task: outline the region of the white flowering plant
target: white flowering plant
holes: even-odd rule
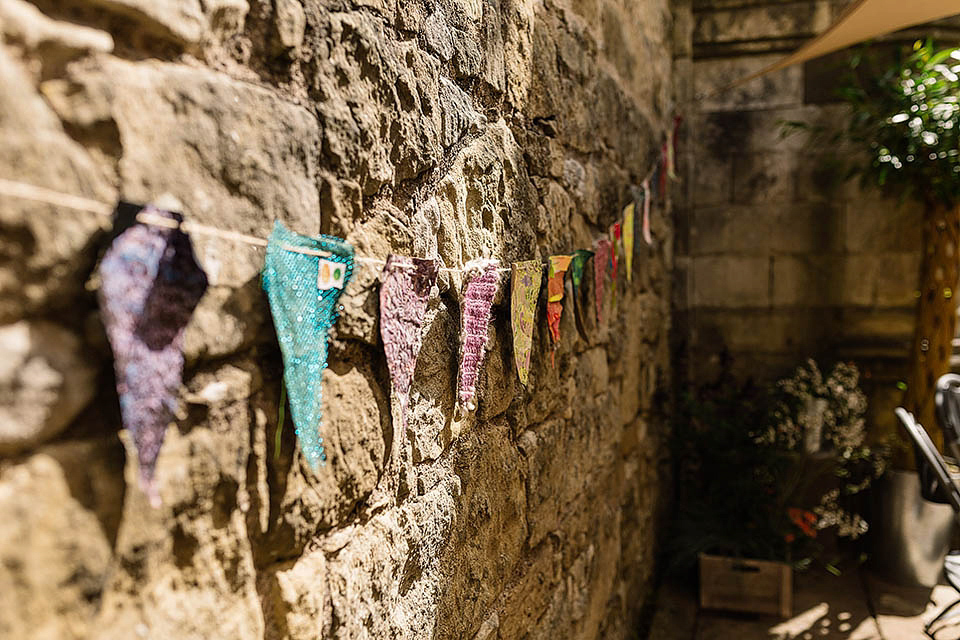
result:
[[[813,539],[816,531],[835,528],[837,536],[854,539],[867,532],[868,524],[862,516],[846,507],[852,497],[866,489],[885,472],[889,457],[888,445],[872,446],[867,442],[865,424],[867,398],[859,387],[859,371],[854,364],[839,362],[825,376],[814,360],[808,359],[789,377],[778,381],[774,387],[772,408],[766,428],[755,433],[758,445],[777,447],[804,457],[828,460],[837,481],[819,495],[816,505],[798,515],[798,507],[789,508],[788,517],[799,531],[785,534],[791,543],[799,539],[798,533]]]
[[[867,521],[856,512],[856,497],[886,470],[887,448],[868,445],[865,430],[866,397],[859,387],[859,372],[853,364],[839,363],[825,376],[813,360],[806,361],[789,377],[770,385],[737,384],[730,375],[685,396],[673,434],[673,451],[678,490],[676,530],[670,538],[674,568],[690,567],[699,552],[786,561],[801,569],[810,565],[824,550],[819,532],[832,529],[840,537],[856,539],[868,530]]]

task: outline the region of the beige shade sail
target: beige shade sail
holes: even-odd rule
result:
[[[759,76],[836,51],[860,42],[908,27],[960,14],[960,0],[856,0],[847,8],[833,25],[793,53],[771,65],[737,82],[734,87]]]

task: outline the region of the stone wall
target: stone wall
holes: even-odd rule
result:
[[[693,79],[696,94],[705,97],[689,112],[687,158],[691,177],[677,214],[676,325],[687,379],[711,379],[729,356],[736,374],[766,379],[785,374],[807,356],[829,361],[853,358],[865,372],[873,416],[882,429],[895,428],[891,410],[901,398],[896,383],[903,378],[912,330],[921,237],[918,206],[890,199],[854,180],[845,180],[836,160],[853,152],[828,145],[829,131],[845,116],[834,92],[849,52],[843,52],[759,78],[727,92],[718,90],[776,60],[831,24],[846,3],[821,0],[750,2],[738,0],[694,0]],[[934,34],[941,41],[957,38],[959,23],[953,20],[896,34],[886,40],[899,42]],[[782,136],[784,121],[806,122],[812,129],[798,135]]]
[[[673,233],[668,206],[653,211],[654,247],[640,249],[631,288],[621,278],[617,306],[579,338],[568,302],[555,369],[550,367],[546,331],[537,328],[530,388],[521,389],[513,370],[506,298],[496,300],[490,349],[479,387],[479,413],[461,423],[453,419],[462,277],[445,273],[430,304],[406,432],[391,421],[388,379],[377,328],[378,268],[361,265],[343,297],[344,314],[332,335],[330,367],[324,376],[326,467],[314,476],[297,450],[289,417],[277,436],[281,360],[259,276],[263,250],[195,236],[195,249],[212,283],[187,330],[185,378],[177,424],[169,429],[157,470],[163,507],[152,509],[139,489],[129,439],[121,429],[110,353],[96,306],[96,264],[109,236],[103,218],[68,208],[0,195],[0,638],[296,638],[618,638],[631,636],[650,590],[661,490]],[[266,237],[275,218],[300,232],[345,236],[363,255],[382,258],[391,252],[431,256],[454,268],[473,258],[529,259],[586,246],[614,220],[635,184],[651,169],[671,115],[672,94],[689,52],[689,8],[663,0],[34,0],[0,0],[0,176],[104,202],[178,202],[189,220]],[[384,479],[385,459],[397,438],[402,482]]]

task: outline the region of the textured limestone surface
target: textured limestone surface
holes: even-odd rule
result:
[[[514,374],[507,295],[496,297],[487,360],[478,383],[479,411],[461,420],[454,415],[463,275],[444,272],[429,303],[405,431],[396,417],[377,325],[379,268],[360,264],[342,299],[343,316],[331,336],[330,366],[324,375],[324,434],[329,463],[314,475],[296,449],[290,415],[279,425],[281,360],[259,275],[263,250],[200,236],[193,243],[211,284],[186,332],[186,371],[175,424],[169,428],[156,471],[162,506],[152,509],[139,489],[131,439],[121,427],[111,357],[96,304],[96,264],[109,239],[107,220],[68,208],[0,195],[0,594],[0,639],[212,639],[631,638],[650,590],[663,487],[672,228],[668,203],[653,208],[653,246],[639,245],[631,287],[621,271],[616,309],[608,293],[601,325],[590,312],[578,333],[569,290],[554,368],[545,325],[536,327],[529,387],[522,387]],[[0,177],[105,202],[179,201],[188,220],[266,237],[275,219],[302,233],[330,233],[346,238],[365,256],[384,258],[391,252],[436,258],[450,268],[480,257],[510,262],[588,247],[612,222],[654,163],[666,128],[689,41],[689,2],[596,0],[0,0]],[[594,293],[589,281],[580,301],[590,306]]]

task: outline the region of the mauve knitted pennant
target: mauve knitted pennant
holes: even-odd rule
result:
[[[634,243],[634,226],[635,206],[635,202],[631,202],[623,209],[623,224],[622,231],[627,283],[632,282],[632,270]]]
[[[608,266],[611,260],[611,244],[608,238],[602,237],[595,241],[594,272],[595,291],[596,307],[596,315],[598,324],[602,323],[602,313],[605,285],[605,278]]]
[[[551,353],[551,363],[553,363],[554,353],[560,340],[560,323],[563,307],[562,302],[564,295],[564,276],[574,256],[568,255],[549,256],[548,263],[548,278],[547,282],[548,290],[547,316],[548,326],[554,349]]]
[[[579,249],[574,252],[570,267],[571,279],[573,286],[574,309],[576,322],[580,334],[585,338],[586,333],[582,316],[582,304],[580,300],[580,289],[583,279],[586,263],[595,253],[589,250]]]
[[[189,238],[182,230],[134,224],[118,234],[105,254],[99,268],[101,282],[99,297],[104,326],[113,352],[117,387],[123,424],[130,433],[138,455],[140,484],[154,507],[159,506],[160,500],[154,481],[156,462],[164,440],[166,428],[174,417],[184,364],[182,349],[184,329],[208,285],[207,277],[196,261]],[[148,207],[144,212],[181,222],[182,216]]]
[[[532,337],[537,303],[541,286],[543,266],[541,260],[531,260],[512,264],[511,299],[511,320],[513,335],[514,353],[518,376],[522,384],[527,385],[529,377],[529,371],[532,348]]]
[[[380,300],[380,330],[393,390],[399,401],[402,420],[405,426],[410,389],[422,340],[421,330],[430,292],[437,279],[438,267],[434,260],[392,255],[387,260],[381,277]]]
[[[643,195],[643,205],[642,232],[643,238],[647,245],[652,245],[652,237],[650,227],[650,213],[652,193],[650,186],[651,178],[647,177],[642,183]]]
[[[616,309],[617,291],[618,261],[619,253],[621,250],[620,246],[621,236],[621,222],[616,222],[610,227],[611,243],[611,262],[612,268],[611,277],[612,299],[611,304],[613,309]]]
[[[460,376],[458,388],[458,396],[461,407],[469,411],[476,409],[475,395],[477,379],[485,354],[492,303],[498,289],[497,261],[477,260],[465,265],[468,281],[465,290],[462,317]]]

